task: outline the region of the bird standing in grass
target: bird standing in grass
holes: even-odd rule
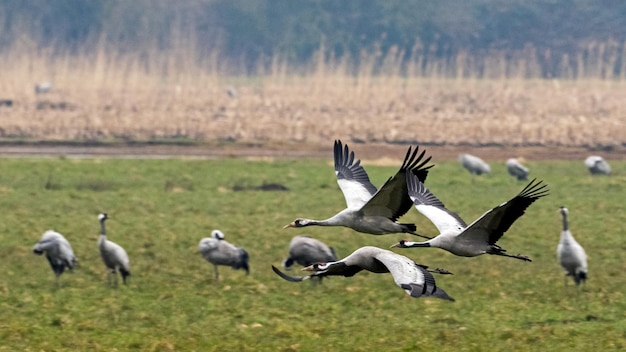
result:
[[[355,160],[354,152],[350,151],[347,144],[344,149],[341,141],[336,140],[334,146],[334,153],[335,171],[338,184],[345,197],[347,208],[326,220],[315,220],[298,218],[283,228],[297,228],[309,226],[344,226],[359,232],[377,235],[396,233],[408,233],[416,235],[416,224],[398,223],[397,219],[407,213],[413,203],[408,196],[406,187],[405,174],[414,174],[420,181],[424,182],[431,166],[423,167],[431,158],[423,160],[425,150],[418,156],[418,146],[413,150],[409,147],[402,165],[398,172],[385,183],[379,190],[371,183],[367,174],[360,164],[360,160]]]
[[[515,178],[520,181],[526,181],[528,177],[529,172],[528,168],[521,164],[521,160],[515,159],[516,158],[511,158],[506,161],[506,165],[508,173]]]
[[[275,273],[285,280],[293,282],[299,282],[313,277],[338,276],[351,277],[363,270],[375,273],[391,273],[396,284],[412,297],[425,297],[430,296],[447,300],[454,301],[446,292],[437,286],[432,273],[447,274],[452,274],[444,269],[429,270],[427,266],[416,263],[407,257],[384,249],[370,246],[366,246],[358,249],[348,256],[338,261],[321,263],[316,263],[303,269],[305,271],[312,271],[312,274],[305,276],[289,276],[279,271],[276,267],[271,266]]]
[[[127,277],[130,276],[130,267],[129,258],[125,250],[119,245],[107,239],[105,222],[108,218],[107,213],[101,213],[98,217],[101,226],[101,230],[98,242],[99,249],[101,257],[107,269],[109,270],[107,279],[107,283],[111,285],[111,274],[114,278],[114,286],[117,287],[117,271],[121,274],[124,284],[126,284]]]
[[[292,237],[289,247],[289,257],[283,261],[283,268],[287,270],[291,269],[294,263],[297,263],[303,266],[308,266],[318,262],[329,262],[336,261],[337,258],[333,248],[318,240],[309,236],[303,235]]]
[[[70,244],[63,235],[52,230],[48,230],[43,233],[41,239],[37,242],[33,248],[33,252],[39,256],[46,252],[46,257],[55,275],[55,280],[57,287],[58,285],[59,276],[64,272],[67,267],[70,271],[75,267],[77,260]]]
[[[213,264],[214,268],[215,283],[219,281],[218,265],[229,266],[235,269],[242,269],[246,271],[247,276],[249,273],[249,264],[248,266],[249,257],[248,253],[241,247],[237,247],[224,240],[225,237],[222,231],[218,230],[212,230],[211,237],[203,238],[199,243],[199,251],[206,260]]]
[[[572,276],[575,283],[578,285],[585,282],[587,278],[587,257],[584,249],[575,239],[569,229],[568,222],[568,209],[562,206],[560,206],[560,213],[562,214],[563,228],[561,234],[560,241],[557,247],[557,257],[561,266],[565,271],[565,284],[567,284],[567,276]]]
[[[472,257],[484,254],[489,254],[510,257],[526,261],[532,261],[526,256],[509,254],[496,243],[517,219],[523,215],[527,207],[536,200],[546,195],[548,191],[545,184],[541,185],[541,181],[536,183],[533,179],[519,194],[508,201],[488,211],[468,226],[456,213],[449,211],[439,199],[433,194],[416,178],[407,173],[407,181],[409,194],[415,205],[416,209],[430,220],[439,230],[440,234],[434,238],[424,242],[413,242],[402,240],[392,246],[401,248],[424,247],[437,247],[459,256]]]
[[[464,168],[469,171],[472,176],[472,182],[474,179],[474,175],[488,174],[491,172],[490,165],[485,162],[480,158],[476,156],[468,154],[459,154],[459,160]]]
[[[607,175],[611,173],[611,167],[606,160],[599,156],[594,155],[587,158],[586,157],[585,164],[589,171],[593,175]]]

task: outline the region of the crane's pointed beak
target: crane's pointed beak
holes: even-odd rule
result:
[[[295,222],[292,222],[288,224],[284,226],[283,225],[283,229],[285,229],[295,227]]]
[[[314,271],[314,269],[313,265],[311,265],[306,267],[305,267],[300,270],[304,271]]]
[[[398,243],[400,242],[396,243],[390,246],[389,248],[395,248],[400,247],[400,243]]]

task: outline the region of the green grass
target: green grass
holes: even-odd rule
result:
[[[324,218],[345,207],[329,160],[284,160],[266,162],[237,159],[201,160],[0,159],[0,273],[0,351],[32,350],[243,351],[383,351],[446,350],[532,351],[613,350],[626,348],[625,245],[623,238],[625,215],[626,162],[613,162],[614,176],[590,178],[582,162],[529,162],[532,175],[548,182],[552,195],[537,201],[498,243],[511,252],[531,256],[533,263],[492,256],[460,258],[438,249],[395,250],[420,263],[453,271],[454,276],[437,276],[437,283],[458,301],[411,298],[395,285],[390,276],[364,273],[351,278],[332,278],[315,287],[308,282],[296,284],[283,281],[271,271],[270,264],[279,265],[286,256],[290,237],[305,232],[333,246],[342,258],[364,244],[387,248],[404,235],[371,236],[342,228],[281,229],[296,217]],[[524,186],[507,175],[502,162],[492,162],[493,175],[472,180],[457,162],[440,162],[432,171],[426,184],[448,206],[469,221],[519,192]],[[571,282],[565,287],[555,253],[560,234],[559,205],[570,208],[571,229],[590,257],[589,283],[579,293]],[[215,228],[223,230],[228,241],[245,247],[250,255],[251,274],[222,267],[220,284],[212,282],[212,266],[197,253],[197,243]],[[125,247],[131,259],[130,284],[115,289],[106,287],[106,273],[97,251],[98,212],[108,212],[109,239]],[[76,271],[62,275],[57,289],[47,261],[31,253],[42,232],[51,228],[63,233],[72,244],[80,263]],[[277,182],[290,188],[288,192],[234,191],[235,185],[258,185]],[[374,184],[380,186],[397,168],[371,166],[363,162]],[[434,234],[435,228],[413,208],[402,220],[416,222],[423,233]]]

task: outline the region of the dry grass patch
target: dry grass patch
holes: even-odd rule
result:
[[[217,72],[195,67],[140,64],[140,59],[110,57],[102,53],[93,57],[64,57],[46,60],[42,54],[3,56],[8,68],[0,73],[0,99],[10,99],[14,104],[0,107],[0,138],[5,140],[50,141],[157,141],[249,143],[278,143],[293,142],[323,145],[336,138],[349,138],[354,141],[395,143],[414,142],[444,145],[519,145],[612,147],[621,146],[626,139],[623,117],[626,111],[626,89],[622,81],[588,80],[557,81],[509,79],[460,79],[405,77],[391,71],[388,76],[375,76],[365,71],[353,77],[340,69],[321,69],[308,75],[293,75],[280,68],[264,76],[243,78],[222,76]],[[35,94],[33,86],[43,79],[52,79],[52,92],[45,94]],[[230,85],[237,89],[236,97],[226,93]]]

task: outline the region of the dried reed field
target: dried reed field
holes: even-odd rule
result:
[[[0,100],[11,100],[11,105],[0,106],[0,139],[6,142],[54,141],[103,142],[169,142],[211,144],[227,142],[241,145],[288,146],[297,144],[326,148],[335,137],[358,142],[391,144],[410,142],[434,146],[495,147],[538,147],[599,149],[621,155],[626,142],[626,83],[619,80],[590,80],[456,79],[440,77],[405,77],[392,73],[386,76],[362,74],[348,75],[339,70],[319,69],[304,75],[286,74],[281,68],[260,77],[236,77],[219,75],[219,71],[181,66],[155,69],[133,62],[118,62],[106,57],[47,60],[28,57],[19,60],[14,57],[0,74]],[[54,86],[47,94],[35,94],[34,83],[49,79]]]

